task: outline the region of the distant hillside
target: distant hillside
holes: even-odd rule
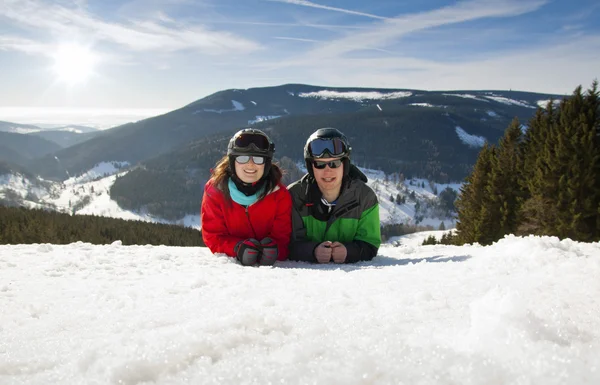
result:
[[[0,132],[5,132],[25,134],[41,130],[41,128],[37,126],[28,124],[22,124],[4,121],[0,121]]]
[[[337,88],[291,84],[274,87],[255,88],[244,90],[236,89],[221,91],[169,113],[111,129],[90,140],[62,150],[36,161],[34,167],[35,172],[46,177],[61,180],[65,178],[65,169],[72,175],[82,172],[103,161],[126,161],[132,164],[145,161],[162,154],[166,154],[187,143],[204,139],[216,133],[230,134],[239,128],[254,124],[264,125],[274,120],[284,129],[288,118],[312,116],[325,122],[328,116],[334,116],[329,122],[344,130],[348,130],[347,122],[353,122],[355,113],[371,115],[370,127],[398,127],[397,120],[401,119],[405,134],[412,129],[417,136],[424,126],[421,122],[432,124],[440,131],[444,127],[454,130],[453,124],[460,125],[469,135],[481,135],[494,141],[499,135],[493,131],[501,131],[515,115],[526,121],[534,112],[540,101],[549,99],[553,96],[512,91],[444,92],[392,89]],[[287,149],[283,143],[281,154],[296,159],[297,153]],[[60,165],[50,160],[54,156],[60,159]],[[405,113],[413,115],[411,119],[401,117]],[[385,121],[392,118],[391,113],[396,122]],[[336,120],[335,116],[343,116],[342,120]],[[304,132],[292,134],[300,137]],[[389,160],[383,159],[383,165]]]
[[[60,130],[49,130],[41,131],[29,134],[35,136],[40,137],[53,142],[57,144],[62,148],[70,147],[77,144],[82,143],[99,135],[103,132],[102,131],[94,130],[95,131],[82,132],[66,130]]]
[[[58,144],[40,137],[16,133],[4,132],[0,132],[0,160],[16,164],[27,167],[32,160],[57,151],[61,148]]]

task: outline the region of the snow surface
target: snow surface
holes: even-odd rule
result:
[[[533,106],[529,104],[529,103],[525,101],[521,101],[508,98],[499,96],[484,96],[487,98],[503,104],[510,105],[515,105],[528,108],[532,108],[534,109],[538,107],[534,106]]]
[[[550,99],[545,99],[547,100],[538,100],[536,104],[540,107],[545,109],[550,101]],[[561,101],[560,99],[555,99],[553,100],[553,104],[556,108],[556,106],[560,105]]]
[[[336,91],[322,90],[315,92],[306,92],[297,94],[300,97],[308,98],[310,97],[320,99],[347,99],[359,102],[366,100],[384,100],[404,98],[412,95],[412,92],[405,91],[389,92],[385,92],[385,93],[373,91],[366,92],[352,91],[342,92]]]
[[[443,95],[448,96],[453,96],[463,98],[472,99],[480,101],[488,102],[490,101],[479,97],[475,95],[469,94],[457,94],[447,93],[443,93]]]
[[[455,129],[456,132],[462,142],[470,147],[483,147],[486,141],[485,137],[468,134],[465,130],[458,126],[456,126]]]
[[[352,265],[314,265],[285,261],[270,267],[242,267],[229,257],[212,255],[207,248],[151,246],[93,245],[81,242],[62,246],[49,244],[0,246],[0,384],[507,384],[599,384],[600,373],[600,243],[587,244],[547,237],[508,237],[491,246],[420,246],[414,234],[398,247],[384,244],[375,260]]]
[[[235,100],[231,100],[231,101],[233,108],[229,109],[218,109],[220,110],[214,109],[204,109],[197,111],[195,111],[191,114],[197,114],[203,112],[211,112],[221,114],[225,112],[230,112],[241,111],[245,110],[245,106],[242,103]]]
[[[248,120],[248,125],[251,125],[260,122],[275,119],[276,119],[282,116],[280,115],[270,115],[266,116],[256,116],[255,119],[251,120]]]

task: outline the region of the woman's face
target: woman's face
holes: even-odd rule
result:
[[[238,162],[236,156],[235,166],[235,170],[237,177],[245,183],[253,183],[259,181],[262,177],[264,173],[264,163],[259,165],[254,163],[253,156],[249,156],[249,162],[242,164]]]

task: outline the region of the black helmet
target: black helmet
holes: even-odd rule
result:
[[[349,170],[349,160],[352,149],[346,136],[337,129],[328,127],[319,129],[312,134],[307,140],[304,149],[304,158],[306,163],[307,171],[312,175],[312,169],[311,164],[312,160],[322,158],[344,158],[344,172],[346,175]]]
[[[268,136],[261,130],[251,128],[247,128],[239,131],[232,137],[228,144],[227,155],[231,156],[240,155],[250,155],[263,156],[270,159],[275,151],[274,144]]]

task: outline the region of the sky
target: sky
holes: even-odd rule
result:
[[[569,95],[578,84],[587,87],[600,75],[600,4],[594,0],[474,0],[452,1],[430,0],[314,0],[131,0],[0,0],[0,107],[23,108],[80,108],[173,110],[223,89],[273,86],[288,83],[299,83],[326,86],[402,88],[430,90],[518,90]]]
[[[315,265],[287,261],[261,267],[243,267],[230,258],[199,247],[96,245],[79,242],[68,245],[0,245],[0,383],[17,384],[335,384],[563,384],[594,385],[600,383],[600,246],[547,237],[507,237],[490,246],[420,246],[425,232],[397,239],[397,247],[385,243],[373,261],[350,265]]]

